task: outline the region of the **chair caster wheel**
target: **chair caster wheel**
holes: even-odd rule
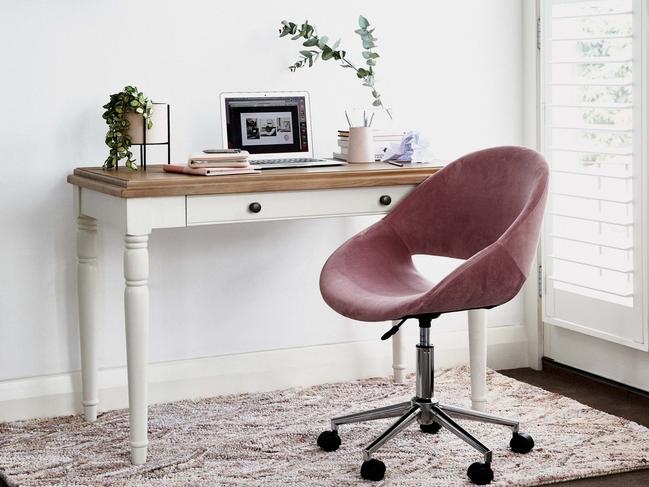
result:
[[[438,423],[434,422],[428,425],[420,424],[420,430],[423,432],[433,434],[437,433],[443,427]]]
[[[476,462],[471,464],[467,471],[467,474],[472,483],[479,485],[485,485],[490,483],[493,479],[493,472],[490,466],[490,464],[482,462]]]
[[[516,453],[524,454],[532,450],[534,446],[534,440],[529,434],[525,433],[516,432],[514,433],[510,442],[510,449]]]
[[[337,450],[341,444],[341,440],[339,435],[337,431],[330,431],[328,430],[323,432],[318,436],[317,441],[318,446],[325,451],[330,452]]]
[[[361,477],[367,480],[378,481],[383,479],[386,469],[385,465],[382,461],[375,459],[371,459],[367,461],[364,461],[361,467]]]

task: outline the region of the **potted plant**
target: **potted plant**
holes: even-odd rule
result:
[[[107,169],[116,168],[120,161],[124,160],[126,167],[132,170],[137,170],[138,168],[131,150],[132,144],[155,144],[167,142],[167,110],[156,110],[154,106],[166,106],[166,104],[153,102],[135,87],[127,85],[122,91],[111,95],[108,103],[103,106],[105,110],[103,117],[108,126],[105,142],[109,149],[109,154],[103,166]],[[157,130],[150,130],[155,126]]]

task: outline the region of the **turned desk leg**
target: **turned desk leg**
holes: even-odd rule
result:
[[[486,371],[487,349],[487,309],[468,310],[469,347],[470,351],[471,396],[473,409],[480,411],[485,409],[487,398]]]
[[[86,420],[95,421],[97,417],[98,402],[98,387],[97,330],[98,326],[97,267],[97,221],[93,218],[80,215],[77,219],[77,276],[78,298],[80,343],[82,389],[82,402]]]
[[[148,351],[149,305],[148,276],[149,272],[148,235],[125,235],[124,262],[125,292],[124,300],[127,355],[129,410],[131,461],[135,465],[146,463],[148,442],[147,434],[148,420],[147,379]]]
[[[405,371],[406,367],[405,358],[403,338],[403,334],[400,329],[392,338],[393,367],[394,377],[394,383],[405,383]],[[393,321],[393,325],[397,325],[398,321]]]

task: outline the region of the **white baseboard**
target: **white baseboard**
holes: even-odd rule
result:
[[[391,375],[392,356],[390,342],[363,341],[227,355],[151,364],[149,370],[149,399],[153,403],[246,392],[258,392],[323,383]],[[81,414],[81,384],[79,371],[64,374],[0,381],[0,421],[8,421],[75,414]],[[491,368],[501,369],[527,366],[526,330],[524,326],[489,327],[488,334],[488,363]],[[467,364],[469,355],[466,330],[432,334],[437,368],[446,368]],[[100,392],[99,411],[104,411],[128,407],[126,367],[101,369],[99,374]],[[408,355],[407,370],[414,371],[414,346],[411,359]]]

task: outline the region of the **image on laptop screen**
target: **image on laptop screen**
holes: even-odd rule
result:
[[[305,96],[297,96],[275,97],[263,96],[265,97],[225,98],[224,103],[225,116],[227,129],[227,144],[229,149],[239,149],[246,150],[252,154],[293,153],[303,153],[309,151],[306,107]]]

